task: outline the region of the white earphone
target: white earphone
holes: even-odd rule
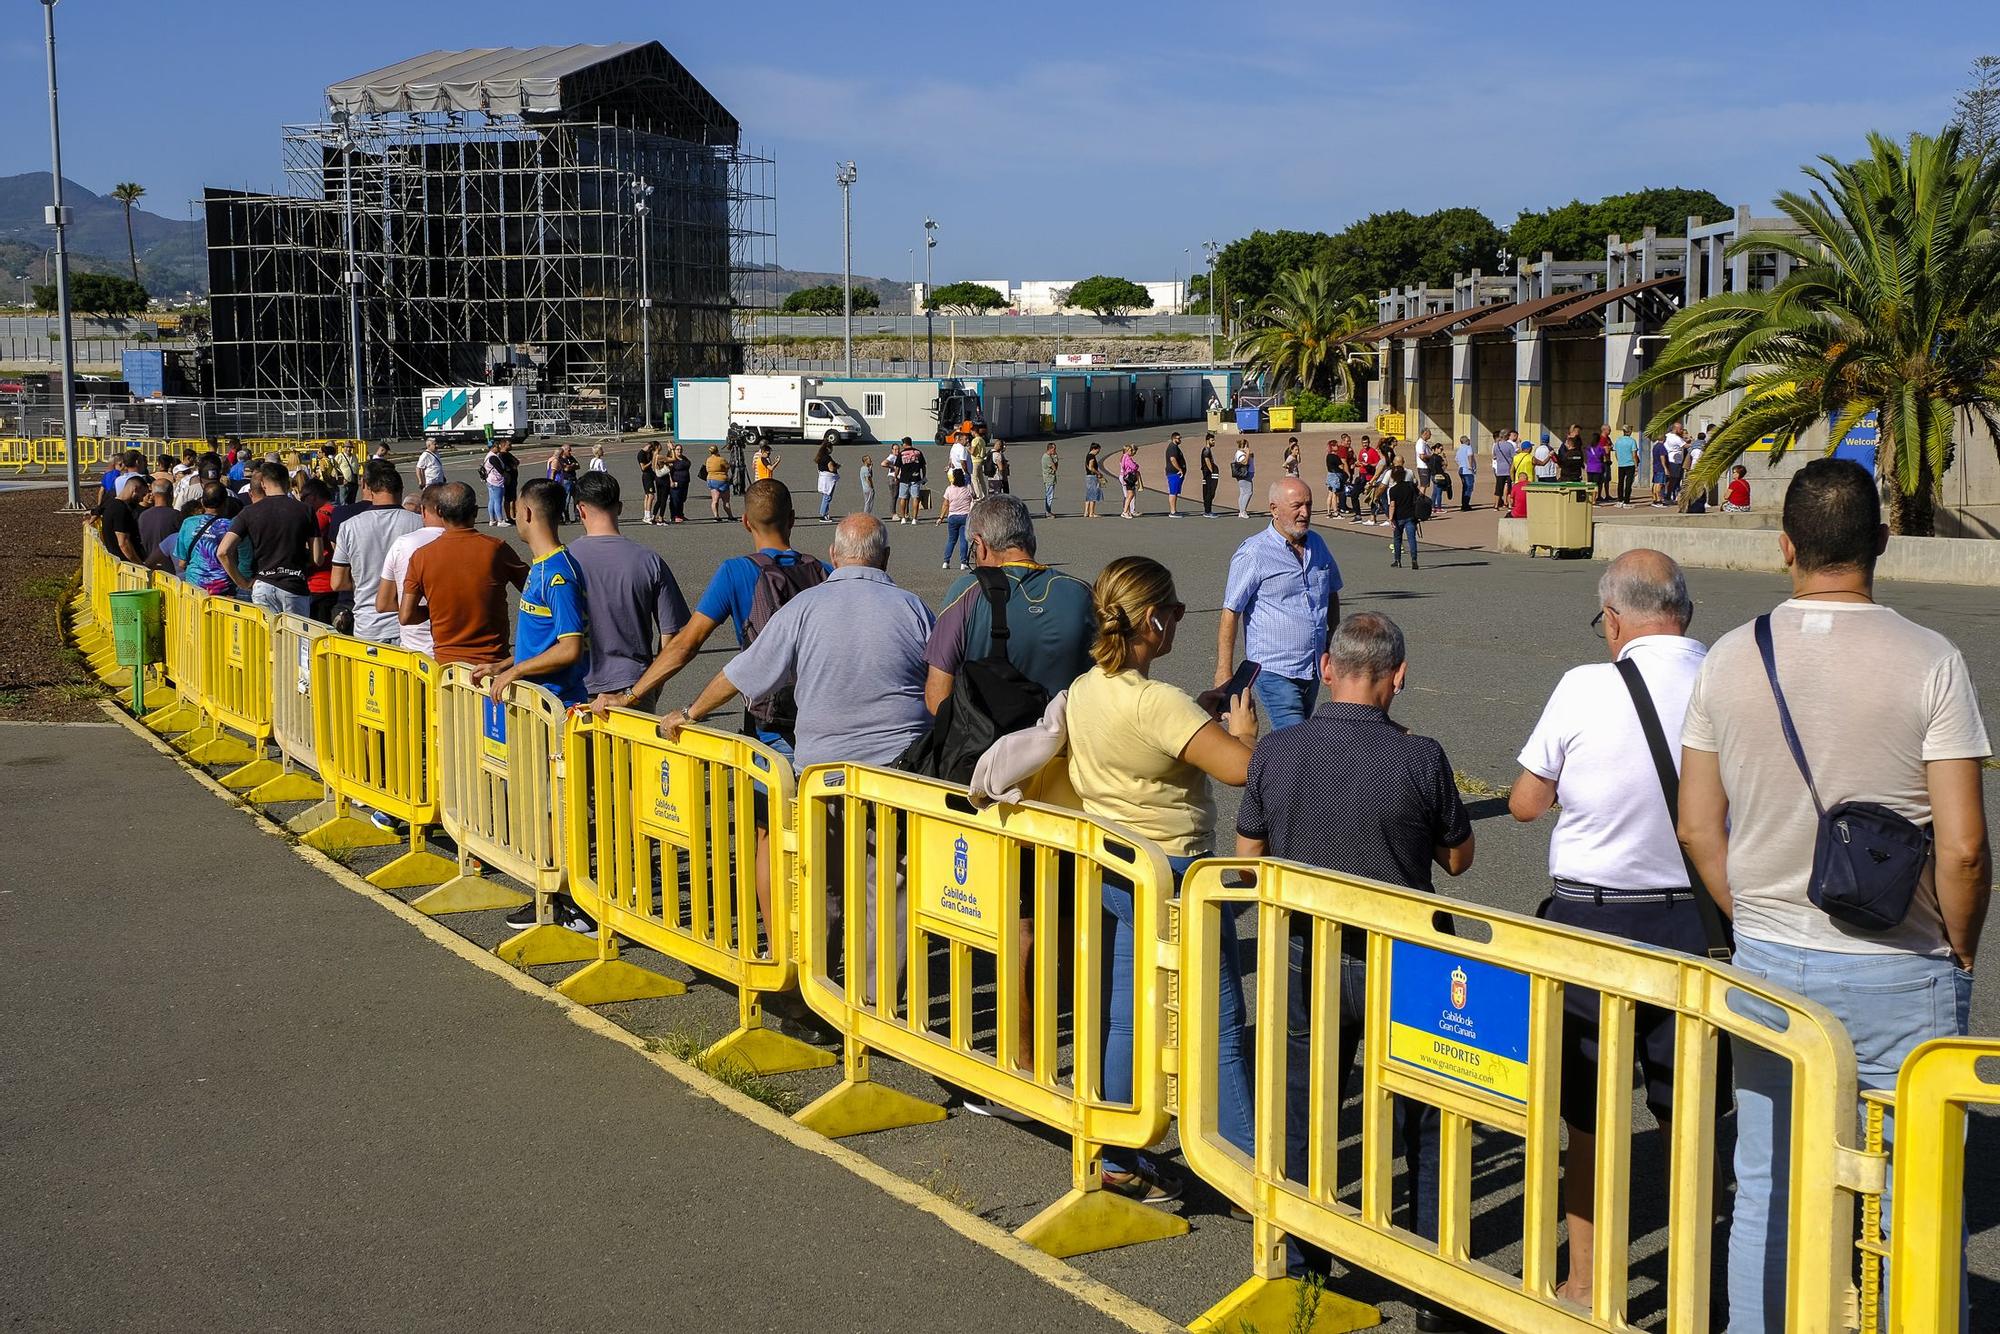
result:
[[[1157,633],[1165,634],[1166,627],[1156,615],[1150,618],[1152,626]]]

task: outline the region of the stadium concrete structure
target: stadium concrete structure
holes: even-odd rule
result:
[[[769,262],[773,164],[741,146],[739,122],[658,42],[429,52],[328,86],[321,121],[284,127],[286,194],[206,191],[216,396],[282,402],[338,422],[352,395],[350,342],[356,342],[368,434],[412,434],[423,386],[496,383],[527,386],[537,428],[583,433],[641,415],[643,321],[650,321],[651,380],[658,398],[674,374],[725,374],[742,364],[730,313]]]

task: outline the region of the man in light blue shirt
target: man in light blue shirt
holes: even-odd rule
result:
[[[1232,557],[1223,601],[1214,685],[1223,686],[1234,673],[1237,632],[1241,624],[1245,657],[1262,665],[1253,687],[1270,731],[1300,722],[1310,714],[1318,691],[1318,661],[1340,616],[1341,574],[1323,539],[1311,530],[1312,495],[1300,479],[1285,477],[1273,484],[1270,491],[1271,526],[1242,543]]]
[[[1628,426],[1621,425],[1620,434],[1614,442],[1614,452],[1618,473],[1618,505],[1628,508],[1640,450],[1639,444]]]

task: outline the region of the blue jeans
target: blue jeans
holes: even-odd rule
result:
[[[1309,919],[1295,918],[1289,941],[1290,965],[1287,995],[1289,1022],[1286,1053],[1286,1177],[1303,1185],[1308,1175],[1311,1058],[1314,1046],[1324,1048],[1335,1035],[1311,1033],[1309,1020],[1312,955]],[[1406,1162],[1413,1231],[1431,1241],[1437,1237],[1439,1165],[1439,1113],[1435,1107],[1398,1097],[1394,1101],[1395,1134]],[[1335,1069],[1339,1088],[1330,1122],[1319,1130],[1339,1140],[1339,1106],[1349,1091],[1355,1056],[1363,1041],[1366,1000],[1366,967],[1363,959],[1344,955],[1340,962],[1339,993],[1340,1025]],[[1331,1256],[1318,1247],[1287,1238],[1287,1272],[1294,1277],[1331,1274]]]
[[[1266,671],[1259,674],[1252,686],[1252,692],[1264,717],[1264,732],[1268,733],[1303,721],[1311,714],[1319,686],[1316,680],[1297,680]]]
[[[505,490],[503,485],[488,482],[487,487],[489,522],[496,525],[505,518],[504,502]]]
[[[1967,1034],[1972,979],[1948,959],[1905,954],[1842,954],[1738,936],[1734,965],[1826,1006],[1845,1027],[1855,1049],[1860,1089],[1893,1089],[1900,1066],[1912,1050],[1927,1039]],[[1735,1165],[1738,1186],[1729,1240],[1727,1285],[1731,1334],[1748,1334],[1785,1328],[1789,1139],[1790,1065],[1784,1058],[1748,1042],[1733,1041],[1738,1131]],[[1964,1283],[1961,1279],[1961,1328],[1967,1324]],[[1891,1207],[1886,1191],[1882,1204],[1885,1234]]]
[[[1392,563],[1401,563],[1403,550],[1406,535],[1412,568],[1418,568],[1418,526],[1414,520],[1403,519],[1395,521],[1392,542]]]
[[[947,538],[944,553],[944,561],[947,565],[952,561],[954,548],[960,552],[958,559],[963,563],[970,562],[969,545],[966,539],[965,532],[968,516],[962,515],[947,516]]]
[[[1433,509],[1439,510],[1443,509],[1445,496],[1443,477],[1443,473],[1433,473],[1431,485],[1431,497]]]
[[[253,582],[249,599],[255,606],[274,613],[305,617],[310,615],[311,595],[289,593],[266,581],[260,579]]]
[[[1132,1100],[1134,1005],[1134,906],[1130,884],[1107,872],[1103,878],[1104,937],[1103,954],[1104,1035],[1102,1082],[1104,1101],[1127,1104]],[[1226,1140],[1246,1153],[1252,1151],[1253,1122],[1248,1063],[1244,1047],[1245,1011],[1239,960],[1239,942],[1233,915],[1226,910],[1221,917],[1217,1077],[1219,1129]],[[1112,1171],[1129,1170],[1130,1158],[1114,1158],[1115,1150],[1102,1157],[1103,1168]],[[1169,857],[1176,887],[1194,857]]]
[[[829,517],[834,494],[832,490],[825,490],[820,493],[819,502],[819,517],[823,520]]]
[[[1472,509],[1473,495],[1474,473],[1462,470],[1459,474],[1461,485],[1460,507],[1462,511]]]
[[[1052,483],[1044,487],[1044,508],[1045,516],[1053,516],[1055,504],[1056,488]]]

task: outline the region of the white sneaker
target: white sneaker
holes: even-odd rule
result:
[[[941,563],[941,569],[949,570],[951,564],[948,560]]]

